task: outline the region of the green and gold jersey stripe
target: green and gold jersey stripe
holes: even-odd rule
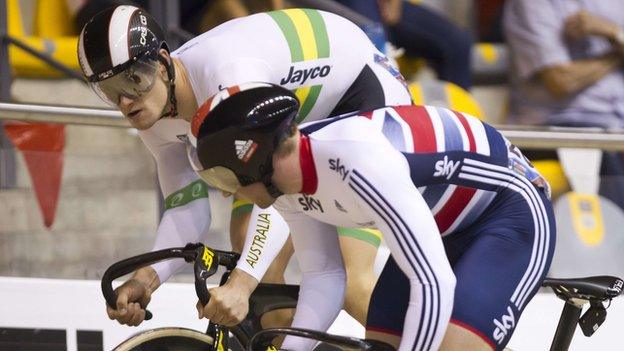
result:
[[[300,123],[307,116],[315,104],[322,89],[322,85],[313,85],[315,86],[302,87],[295,90],[295,94],[301,103],[300,111],[295,122]]]
[[[292,63],[322,58],[328,58],[330,54],[329,40],[325,23],[321,15],[317,10],[305,9],[288,9],[268,13],[280,28],[289,46],[291,54],[291,59]]]
[[[166,210],[178,207],[183,206],[197,199],[204,198],[208,198],[208,188],[206,184],[201,180],[197,180],[178,190],[167,197],[164,204]]]
[[[269,12],[268,15],[271,16],[280,28],[289,46],[291,57],[291,62],[299,62],[304,60],[303,56],[303,52],[297,30],[293,22],[290,17],[286,14],[286,10],[277,11]]]
[[[355,228],[337,227],[337,233],[341,236],[352,237],[368,243],[376,247],[379,247],[382,238],[382,234],[379,230],[375,229],[365,228]]]
[[[329,40],[326,26],[321,14],[317,10],[307,9],[288,9],[268,13],[278,25],[282,32],[288,44],[291,55],[291,60],[293,63],[324,58],[328,58],[330,54]],[[321,92],[322,85],[315,85],[295,89],[295,93],[300,101],[301,106],[297,122],[299,122],[307,116],[315,104]]]
[[[250,202],[245,200],[240,199],[236,199],[232,204],[231,215],[233,217],[237,217],[241,215],[246,214],[251,212],[253,208],[253,203]]]

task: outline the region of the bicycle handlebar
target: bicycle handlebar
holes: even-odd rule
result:
[[[235,267],[240,255],[236,253],[212,249],[200,243],[190,243],[183,247],[178,247],[165,249],[138,255],[116,262],[107,269],[101,279],[101,289],[107,304],[113,309],[116,309],[117,295],[112,286],[112,281],[133,271],[160,261],[176,258],[182,258],[187,262],[194,262],[194,276],[196,293],[200,301],[205,305],[209,302],[210,296],[206,284],[206,280],[217,272],[218,266],[224,266],[227,270],[231,270]],[[146,320],[151,319],[153,315],[150,311],[146,309]]]

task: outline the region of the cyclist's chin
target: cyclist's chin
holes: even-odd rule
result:
[[[151,113],[151,111],[146,110],[142,110],[138,115],[131,117],[127,117],[132,127],[133,127],[139,130],[145,130],[150,128],[159,120],[159,116],[155,114]]]

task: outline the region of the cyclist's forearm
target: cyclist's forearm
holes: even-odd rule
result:
[[[157,273],[151,266],[147,266],[139,269],[133,274],[132,278],[138,281],[147,285],[151,289],[149,290],[155,291],[159,287],[161,283]]]
[[[278,211],[271,207],[264,209],[254,206],[249,223],[246,235],[244,247],[237,265],[237,268],[247,273],[259,281],[262,279],[268,268],[271,263],[276,258],[288,237],[289,229],[287,224]]]
[[[252,293],[258,285],[259,281],[249,274],[239,269],[234,269],[231,274],[228,281],[228,285],[236,288],[248,295]]]
[[[160,134],[164,130],[151,128],[149,130],[139,131],[139,135],[154,157],[156,161],[160,186],[164,201],[165,212],[161,220],[156,233],[156,239],[152,250],[154,251],[166,248],[183,246],[190,242],[202,241],[208,231],[211,219],[207,185],[199,180],[187,157],[185,143],[173,143],[163,139]],[[165,261],[152,265],[159,276],[160,281],[164,282],[185,265],[184,259],[174,259]]]
[[[167,210],[163,216],[158,228],[153,251],[171,247],[180,247],[185,245],[190,242],[203,242],[208,232],[211,220],[210,215],[210,206],[207,198],[202,198],[193,201],[185,205]],[[158,275],[161,282],[168,280],[170,276],[174,274],[187,264],[183,259],[173,259],[160,262],[152,265]]]

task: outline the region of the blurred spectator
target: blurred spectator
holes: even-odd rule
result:
[[[424,6],[401,0],[380,0],[380,5],[382,18],[386,26],[389,39],[395,46],[404,48],[406,53],[411,56],[424,57],[436,72],[439,79],[454,83],[467,90],[471,87],[471,50],[473,42],[471,34],[466,30],[462,29],[446,18]]]
[[[510,121],[514,123],[568,126],[600,127],[608,129],[624,129],[624,0],[575,0],[508,0],[505,6],[504,28],[506,37],[512,52],[512,83]],[[624,206],[624,165],[621,154],[605,153],[602,160],[601,174],[614,177],[604,177],[601,186],[601,193]]]
[[[192,31],[197,34],[202,33],[220,24],[232,19],[249,15],[255,13],[281,9],[284,7],[283,0],[206,0],[198,2],[207,3],[201,14],[197,27],[197,31]]]
[[[254,13],[283,8],[283,0],[179,0],[180,22],[180,26],[187,31],[196,35],[204,32],[222,23],[234,18],[246,16]],[[149,0],[66,0],[68,8],[74,17],[76,22],[77,28],[81,29],[92,16],[109,7],[124,4],[138,6],[149,10]]]
[[[479,42],[498,43],[504,42],[502,24],[503,8],[505,0],[475,0],[473,3],[476,11],[477,23],[477,34]]]
[[[366,17],[373,22],[369,25],[361,26],[364,31],[379,51],[387,54],[386,49],[386,42],[388,42],[387,36],[384,28],[383,27],[380,11],[377,0],[336,0],[334,1],[348,7],[359,14]]]
[[[424,6],[407,1],[401,0],[336,0],[375,21],[380,21],[384,24],[389,41],[394,45],[404,49],[406,54],[410,56],[424,58],[435,71],[439,79],[455,83],[465,89],[469,89],[471,85],[470,54],[473,41],[469,32],[460,28],[446,18]]]
[[[131,4],[136,5],[132,1],[116,0],[66,0],[67,5],[71,15],[75,18],[76,28],[78,28],[80,31],[89,19],[99,12],[111,6],[116,6],[122,4]]]

